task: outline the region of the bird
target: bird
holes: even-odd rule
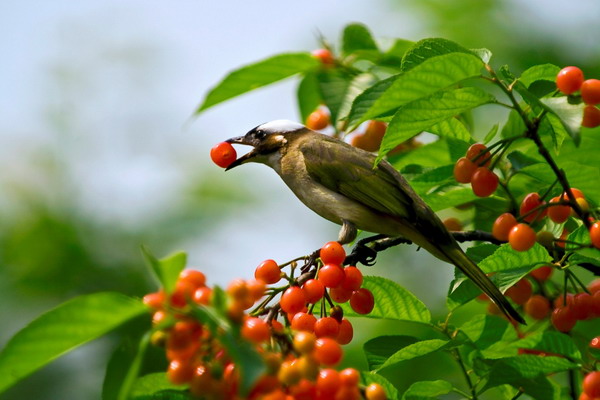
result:
[[[341,226],[338,239],[341,244],[347,244],[353,241],[361,230],[391,237],[401,237],[414,243],[441,260],[454,265],[478,286],[508,317],[525,324],[521,316],[489,278],[464,252],[433,210],[428,206],[412,188],[406,179],[386,160],[377,163],[375,154],[355,147],[341,140],[312,130],[299,123],[287,120],[275,120],[256,126],[244,135],[227,139],[227,143],[252,146],[251,150],[238,158],[225,169],[229,170],[251,162],[264,164],[273,169],[301,202],[318,215]]]

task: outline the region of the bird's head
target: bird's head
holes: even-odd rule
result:
[[[228,170],[248,162],[257,162],[269,164],[269,161],[282,154],[282,152],[286,147],[289,141],[289,136],[307,130],[307,128],[301,124],[286,120],[275,120],[258,126],[249,131],[245,135],[228,139],[226,142],[233,144],[242,144],[254,147],[250,152],[240,157],[225,169]]]

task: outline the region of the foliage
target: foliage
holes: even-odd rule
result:
[[[548,64],[535,66],[516,76],[506,65],[497,71],[490,66],[491,51],[484,49],[469,49],[445,39],[433,38],[413,43],[399,38],[384,49],[363,25],[353,24],[345,28],[339,53],[331,64],[321,62],[309,53],[280,54],[233,71],[211,90],[197,110],[201,113],[221,102],[288,77],[298,77],[298,110],[303,120],[322,104],[331,113],[330,134],[342,140],[364,133],[367,121],[376,120],[389,124],[380,144],[377,162],[386,159],[410,180],[416,192],[437,212],[458,206],[469,209],[471,234],[466,240],[490,242],[473,244],[466,252],[518,306],[523,306],[508,291],[524,280],[533,284],[533,291],[550,300],[570,301],[567,294],[588,292],[579,275],[600,273],[600,251],[592,245],[589,233],[591,221],[598,219],[600,169],[594,149],[599,149],[600,128],[581,128],[583,104],[579,95],[563,96],[553,84],[560,67]],[[423,302],[398,284],[380,277],[365,277],[362,286],[374,294],[375,306],[367,318],[399,320],[427,327],[428,336],[392,335],[373,338],[363,345],[369,369],[361,373],[362,385],[378,383],[391,399],[436,399],[453,392],[471,399],[496,397],[509,400],[525,394],[535,399],[559,399],[579,393],[581,374],[595,369],[597,353],[587,345],[594,333],[587,329],[593,322],[581,322],[564,334],[545,317],[537,320],[528,315],[528,326],[516,326],[501,316],[478,314],[463,322],[454,318],[455,312],[482,293],[458,271],[448,290],[446,318],[435,320]],[[114,293],[103,293],[75,298],[45,314],[17,333],[0,354],[0,391],[77,346],[98,337],[139,316],[146,310],[141,301]],[[190,292],[179,307],[173,304],[186,258],[183,252],[158,260],[144,248],[144,255],[168,300],[161,300],[172,318],[178,319],[181,313],[202,325],[227,353],[240,375],[239,393],[247,395],[267,369],[260,352],[243,334],[243,320],[231,316],[232,293],[214,287],[210,304],[190,304]],[[548,232],[551,240],[533,244],[525,252],[488,234],[496,217],[504,212],[514,213],[522,222],[528,215],[518,215],[519,201],[534,191],[546,200],[570,192],[575,186],[585,194],[585,205],[569,193],[559,200],[574,211],[560,224],[546,218],[529,224],[538,232]],[[105,385],[105,398],[128,399],[189,398],[188,385],[172,385],[161,372],[139,376],[148,340],[174,328],[174,319],[148,327],[148,335],[142,335],[124,379]],[[272,336],[279,352],[291,353],[290,318],[277,306],[266,307],[292,284],[305,283],[322,266],[316,256],[306,256],[291,260],[286,286],[267,288],[267,299],[250,312],[252,316],[263,316],[271,323],[279,317],[287,327]],[[417,381],[401,394],[381,372],[434,353],[443,353],[455,360],[456,370],[463,375],[462,382],[448,377],[433,381]],[[489,157],[473,161],[499,173],[501,189],[482,199],[454,179],[454,165],[477,139],[488,144]],[[485,106],[507,109],[506,121],[494,122],[483,130],[473,124],[472,115]],[[543,281],[530,274],[539,267],[551,265],[558,278]],[[344,316],[355,318],[360,316],[349,303],[340,305]],[[431,133],[427,142],[414,141],[424,131]],[[592,311],[580,320],[600,317],[600,312]],[[323,300],[310,308],[325,310],[327,303]],[[294,276],[299,260],[304,260],[300,276]],[[536,209],[541,212],[551,206],[547,202]]]

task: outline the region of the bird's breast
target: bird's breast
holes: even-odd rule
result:
[[[370,208],[324,186],[312,178],[308,172],[302,153],[298,151],[298,154],[288,154],[280,159],[279,169],[278,173],[286,184],[298,198],[304,204],[320,216],[337,224],[342,224],[344,220],[351,222],[359,229],[367,231],[392,235],[399,234],[398,222],[375,211]]]

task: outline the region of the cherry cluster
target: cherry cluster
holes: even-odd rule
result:
[[[544,320],[549,317],[552,324],[556,330],[565,333],[570,332],[575,326],[578,321],[600,318],[600,279],[593,281],[581,292],[576,294],[563,291],[554,294],[547,283],[557,266],[545,265],[530,272],[529,276],[520,280],[506,291],[505,295],[517,305],[522,306],[525,313],[535,320]],[[488,306],[488,313],[501,316],[501,312],[495,304],[491,302],[486,294],[481,294],[477,299],[490,302]],[[600,348],[600,337],[596,345]]]
[[[557,89],[565,95],[574,96],[578,93],[585,106],[583,112],[582,126],[592,128],[600,126],[600,110],[597,106],[600,102],[600,80],[596,79],[590,79],[584,80],[584,74],[580,68],[573,66],[569,66],[560,70],[556,78]]]
[[[595,400],[600,399],[600,371],[594,371],[589,373],[584,377],[583,384],[583,391],[580,396],[578,400]],[[600,342],[600,340],[597,341]]]
[[[365,386],[360,384],[360,373],[351,367],[340,371],[333,369],[343,358],[342,345],[349,343],[353,336],[353,325],[345,318],[342,307],[333,303],[349,302],[352,309],[359,314],[368,314],[374,308],[374,296],[368,289],[362,288],[363,276],[359,269],[353,266],[344,266],[345,250],[338,242],[329,242],[316,254],[308,257],[302,274],[294,279],[296,260],[281,266],[271,259],[263,262],[255,269],[255,280],[234,279],[224,292],[225,304],[219,307],[216,298],[218,289],[207,287],[204,273],[191,269],[182,270],[171,294],[161,290],[145,295],[143,301],[153,312],[152,320],[154,328],[151,340],[153,344],[164,347],[168,363],[167,376],[173,384],[187,385],[192,396],[213,399],[240,399],[240,367],[235,364],[221,338],[223,332],[202,323],[195,312],[203,307],[216,308],[221,307],[227,325],[260,355],[267,369],[255,383],[245,398],[270,400],[315,399],[350,399],[385,400],[387,396],[383,387],[375,383]],[[281,270],[288,265],[293,269],[289,274]],[[283,278],[285,285],[275,287]]]
[[[492,155],[484,144],[476,143],[469,147],[464,157],[458,159],[454,167],[454,176],[457,182],[462,183],[470,183],[474,194],[480,197],[487,197],[493,194],[496,190],[499,184],[499,178],[490,168],[492,159]]]

